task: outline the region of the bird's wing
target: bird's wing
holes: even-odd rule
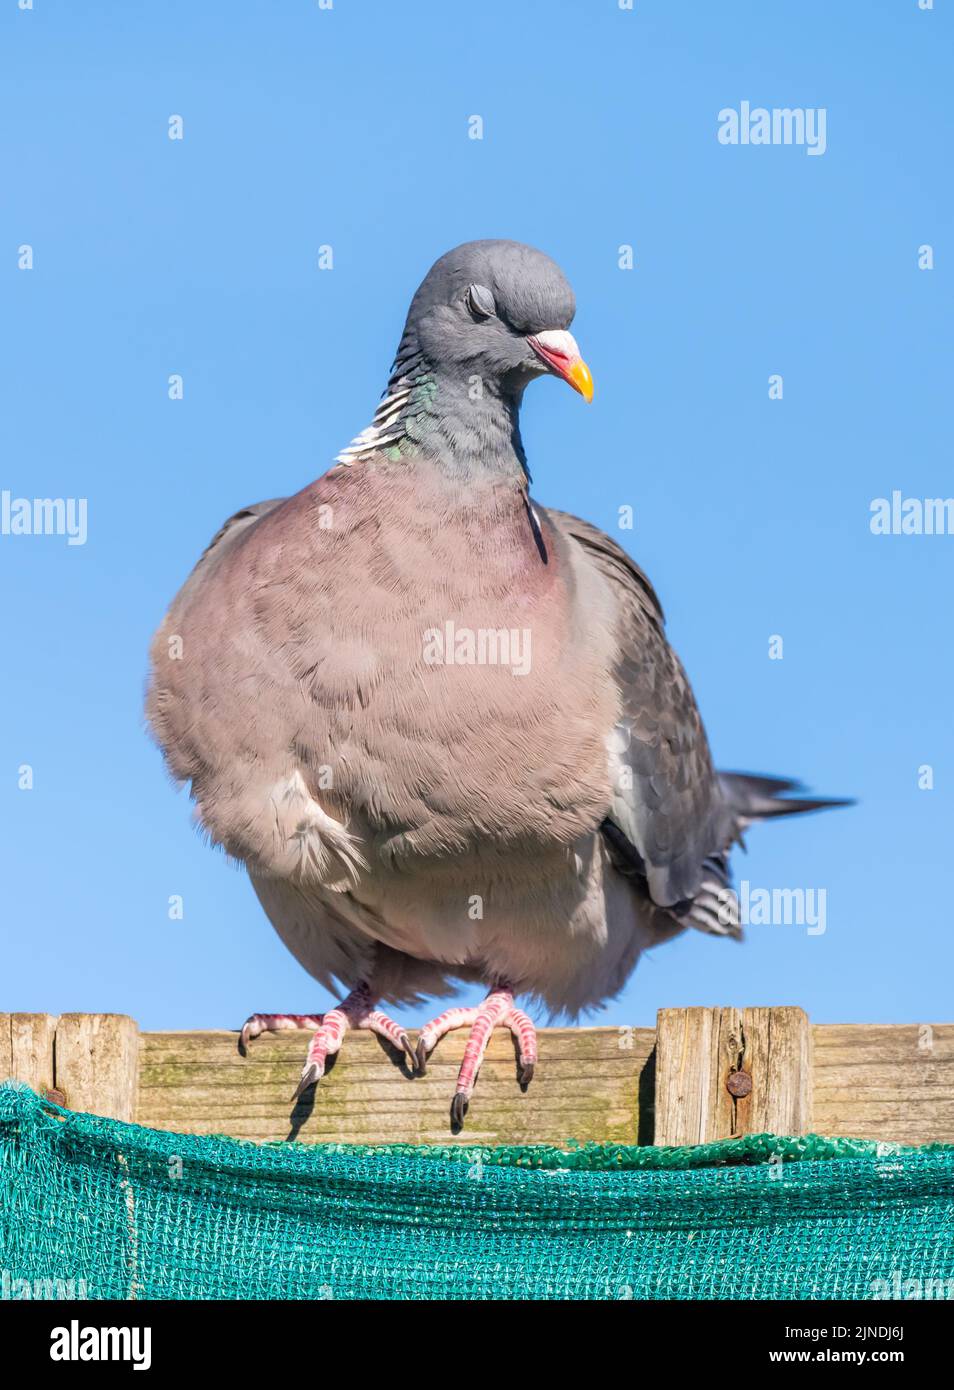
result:
[[[687,676],[665,636],[663,611],[652,585],[641,569],[612,539],[588,523],[566,514],[547,510],[552,522],[579,547],[583,562],[597,568],[605,581],[612,611],[608,614],[616,645],[615,678],[619,687],[620,713],[616,729],[607,732],[614,772],[612,793],[603,832],[617,865],[644,881],[650,897],[658,906],[688,908],[692,899],[710,894],[725,881],[724,853],[733,838],[734,818],[712,765],[707,738]]]
[[[209,543],[200,559],[199,564],[216,549],[221,553],[221,547],[226,547],[254,522],[273,510],[287,499],[276,498],[243,507],[227,519]]]
[[[196,565],[196,571],[209,561],[220,559],[242,534],[263,517],[283,503],[286,498],[276,498],[243,507],[227,519],[210,541]]]
[[[227,519],[209,542],[174,601],[173,608],[181,607],[183,601],[192,595],[200,583],[212,574],[235,543],[266,515],[281,505],[286,499],[276,498],[243,507]]]

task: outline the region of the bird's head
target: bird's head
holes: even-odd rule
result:
[[[438,259],[413,297],[398,357],[419,352],[434,372],[466,381],[471,389],[482,389],[518,399],[529,380],[548,373],[564,379],[589,402],[593,394],[593,380],[569,329],[575,310],[574,293],[558,265],[542,252],[523,244],[505,240],[481,240],[463,244]]]
[[[345,465],[384,451],[397,459],[423,456],[439,460],[445,471],[465,479],[484,474],[512,476],[528,472],[517,418],[524,388],[534,378],[548,373],[564,379],[589,402],[593,394],[592,378],[569,329],[576,308],[573,293],[561,270],[548,256],[528,246],[507,240],[483,240],[463,244],[437,260],[414,295],[386,389],[372,421],[337,457]]]

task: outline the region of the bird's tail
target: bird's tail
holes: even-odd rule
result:
[[[742,832],[754,822],[784,816],[853,805],[854,799],[812,798],[788,796],[784,794],[804,790],[803,785],[796,780],[732,772],[720,772],[718,775],[725,799],[736,814],[738,831]]]
[[[700,890],[688,903],[679,905],[687,909],[682,918],[686,924],[707,933],[741,939],[743,932],[737,896],[732,892],[728,860],[732,841],[744,845],[742,834],[754,822],[782,816],[804,813],[855,804],[851,799],[785,797],[785,793],[803,790],[802,785],[795,780],[740,773],[719,772],[718,777],[732,819],[729,830],[730,842],[723,851],[706,859],[704,865],[705,875]]]

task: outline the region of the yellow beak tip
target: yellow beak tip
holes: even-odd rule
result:
[[[580,358],[571,367],[569,373],[570,384],[581,394],[588,404],[592,401],[594,393],[594,386],[592,376],[585,362]]]

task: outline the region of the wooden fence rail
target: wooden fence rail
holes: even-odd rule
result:
[[[290,1102],[302,1061],[303,1034],[268,1035],[252,1043],[247,1060],[238,1055],[234,1031],[140,1032],[132,1018],[113,1014],[0,1014],[0,1079],[18,1079],[70,1108],[180,1132],[225,1134],[256,1140],[295,1138],[315,1142],[551,1143],[586,1142],[695,1143],[754,1132],[815,1133],[917,1143],[954,1140],[954,1025],[811,1025],[801,1008],[671,1008],[659,1012],[656,1029],[623,1026],[540,1030],[538,1072],[526,1095],[516,1087],[513,1042],[499,1031],[492,1040],[462,1135],[449,1133],[449,1103],[465,1039],[454,1033],[441,1041],[424,1077],[410,1078],[402,1060],[372,1034],[352,1034],[320,1086],[294,1108]]]

